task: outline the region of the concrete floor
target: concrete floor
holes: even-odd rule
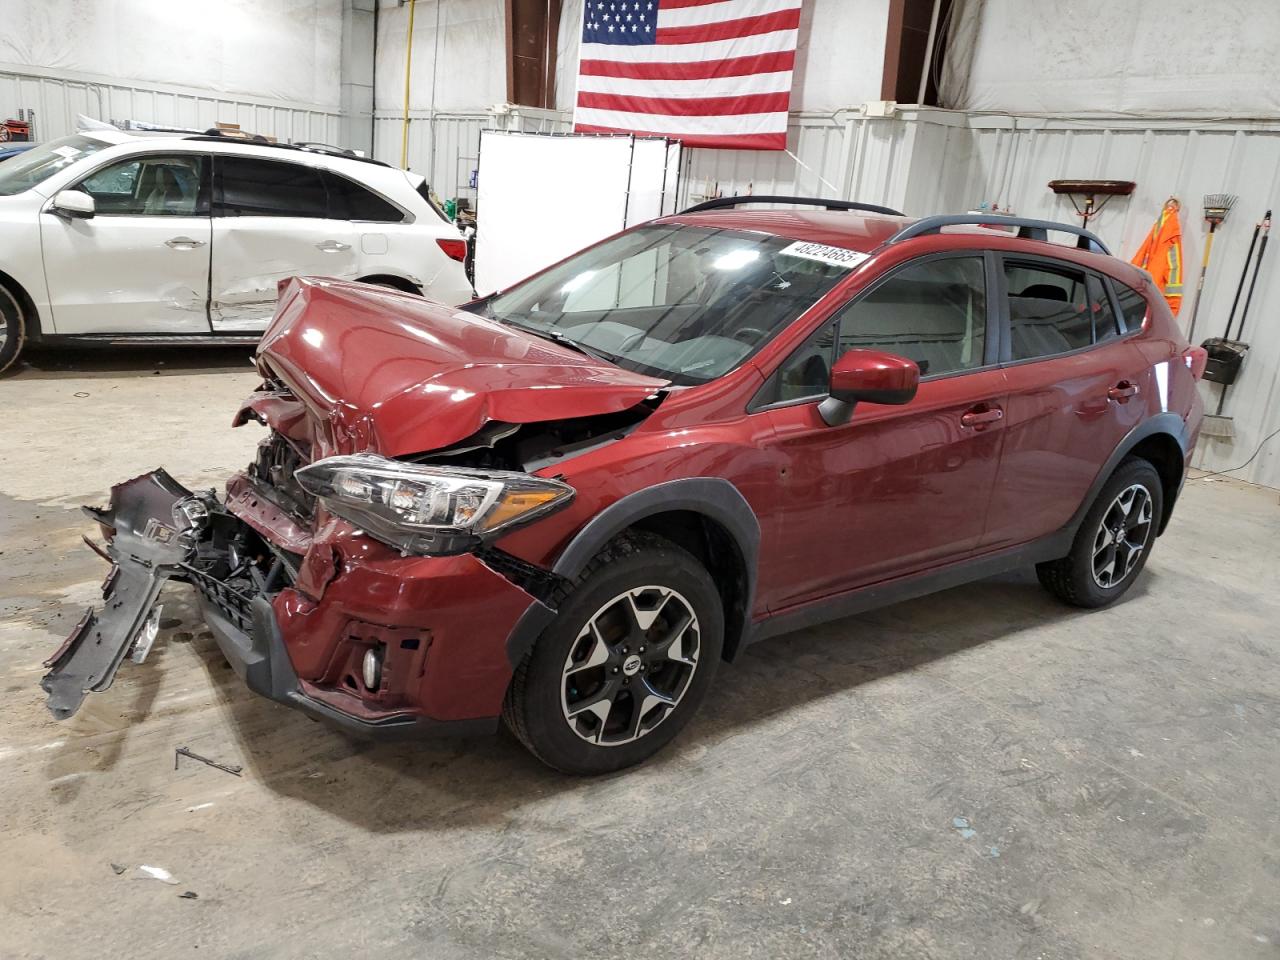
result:
[[[47,355],[0,385],[0,676],[0,957],[503,957],[1216,958],[1280,956],[1280,506],[1276,493],[1225,481],[1194,481],[1131,598],[1092,615],[1058,606],[1026,575],[994,580],[762,644],[721,674],[701,715],[655,763],[606,780],[572,780],[543,769],[510,740],[365,746],[245,691],[220,659],[180,584],[165,590],[165,615],[174,619],[143,667],[124,666],[114,686],[65,724],[50,720],[38,687],[41,665],[94,597],[105,568],[78,540],[90,527],[73,506],[101,500],[109,484],[162,464],[188,483],[212,485],[248,459],[258,428],[227,429],[235,403],[255,383],[243,352]],[[245,768],[241,779],[172,755],[177,745]],[[136,877],[141,864],[170,870],[177,886]]]

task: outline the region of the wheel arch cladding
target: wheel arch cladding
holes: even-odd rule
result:
[[[1069,529],[1076,531],[1104,485],[1126,457],[1136,456],[1151,463],[1161,478],[1163,504],[1157,535],[1162,534],[1169,520],[1183,480],[1184,464],[1187,451],[1186,425],[1178,414],[1167,412],[1158,414],[1135,426],[1116,447],[1098,474],[1072,520]]]
[[[606,544],[628,530],[643,530],[663,536],[685,549],[707,566],[718,587],[725,609],[724,660],[733,659],[748,628],[755,595],[760,526],[754,511],[734,485],[722,478],[684,478],[654,485],[619,499],[592,518],[572,539],[551,568],[556,575],[575,580]],[[513,665],[522,662],[538,636],[554,616],[554,612],[537,603],[521,619],[507,641],[508,657]]]
[[[1162,534],[1169,520],[1182,483],[1184,468],[1183,450],[1177,440],[1169,433],[1157,432],[1138,441],[1127,453],[1127,457],[1138,457],[1152,464],[1161,478],[1162,494],[1162,511],[1156,534]]]

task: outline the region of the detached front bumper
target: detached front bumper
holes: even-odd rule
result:
[[[114,487],[107,510],[85,509],[107,533],[108,546],[95,549],[111,562],[101,612],[90,611],[46,665],[51,668],[42,681],[52,714],[62,720],[76,712],[86,693],[106,691],[126,657],[142,662],[158,629],[157,595],[168,578],[188,582],[196,589],[203,617],[228,661],[251,690],[362,737],[486,734],[494,729],[513,667],[507,657],[507,637],[530,607],[542,607],[529,593],[473,556],[405,557],[332,520],[302,543],[293,520],[239,477],[233,479],[225,507],[211,493],[195,495],[160,470]],[[366,686],[359,664],[372,649],[382,665],[375,687]]]

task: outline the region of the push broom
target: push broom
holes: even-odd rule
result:
[[[1188,341],[1193,341],[1202,292],[1209,267],[1212,248],[1216,229],[1225,219],[1236,199],[1236,195],[1224,194],[1204,195],[1203,201],[1204,209],[1204,218],[1210,225],[1205,243],[1201,270],[1196,289],[1187,336]]]
[[[1223,414],[1227,391],[1237,378],[1250,345],[1242,340],[1245,323],[1267,245],[1271,223],[1271,211],[1268,210],[1263,220],[1256,226],[1228,319],[1225,337],[1208,339],[1202,345],[1208,355],[1204,378],[1222,385],[1215,414],[1204,416],[1201,431],[1206,436],[1228,439],[1235,435],[1233,418]],[[1257,244],[1257,256],[1252,262],[1253,270],[1236,334],[1233,339],[1232,332],[1236,309],[1247,278],[1255,244]]]

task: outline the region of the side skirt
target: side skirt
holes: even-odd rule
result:
[[[1031,543],[957,562],[942,568],[871,585],[781,611],[754,624],[745,642],[750,643],[909,600],[1010,571],[1065,556],[1070,550],[1077,527],[1071,524],[1053,535]]]
[[[255,346],[261,338],[262,330],[251,333],[221,334],[200,333],[182,334],[51,334],[41,335],[37,342],[44,346],[89,347],[141,346],[232,346],[236,345]]]

